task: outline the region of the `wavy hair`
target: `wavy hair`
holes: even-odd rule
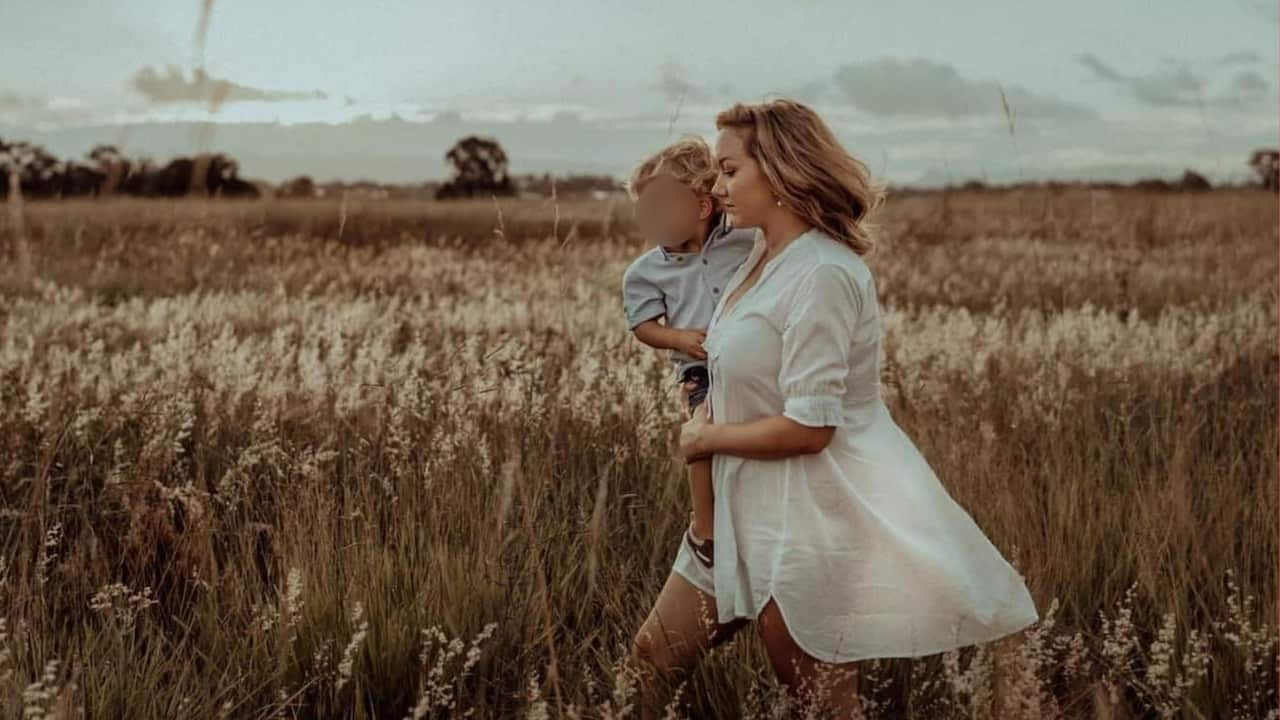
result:
[[[710,196],[718,174],[713,151],[705,139],[696,135],[686,135],[647,157],[634,168],[625,186],[633,199],[639,195],[650,181],[659,174],[667,174],[688,187],[701,197]],[[713,207],[719,207],[718,201],[712,196]]]
[[[866,165],[844,149],[830,128],[813,109],[795,100],[780,98],[753,104],[737,103],[716,115],[716,129],[732,128],[745,130],[747,153],[756,160],[778,198],[809,223],[848,245],[861,256],[871,252],[875,245],[877,227],[869,219],[884,202],[887,189],[873,180]]]

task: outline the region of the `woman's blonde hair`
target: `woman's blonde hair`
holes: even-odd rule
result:
[[[699,197],[709,196],[717,178],[718,172],[712,149],[704,139],[696,135],[686,135],[643,160],[633,171],[627,183],[627,189],[633,199],[639,195],[651,179],[660,174],[668,174],[694,191]],[[719,204],[711,198],[718,209]]]
[[[873,181],[866,165],[846,151],[829,127],[813,109],[797,101],[781,98],[753,104],[737,103],[716,116],[716,129],[733,128],[746,130],[747,153],[756,160],[779,199],[813,226],[844,242],[860,255],[868,254],[874,248],[876,226],[867,220],[883,204],[886,193],[884,186]]]

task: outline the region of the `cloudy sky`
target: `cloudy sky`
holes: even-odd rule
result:
[[[1250,150],[1280,143],[1278,6],[1257,0],[1139,2],[1135,0],[987,0],[983,2],[782,0],[465,2],[391,0],[286,2],[231,0],[3,0],[0,4],[0,137],[38,141],[62,157],[80,156],[97,142],[118,143],[129,153],[159,158],[200,149],[226,150],[240,159],[244,175],[274,180],[296,174],[405,181],[445,176],[443,154],[452,141],[473,131],[493,135],[508,148],[514,172],[626,172],[643,154],[686,131],[714,137],[714,113],[732,103],[788,95],[810,103],[831,123],[848,148],[893,182],[931,184],[949,180],[1171,176],[1191,167],[1219,180],[1243,178]]]

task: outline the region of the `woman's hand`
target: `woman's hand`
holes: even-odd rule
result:
[[[706,447],[706,437],[711,423],[708,417],[708,402],[704,401],[695,410],[689,420],[682,424],[680,435],[680,451],[687,464],[709,457],[713,454]],[[687,389],[682,393],[687,397]]]

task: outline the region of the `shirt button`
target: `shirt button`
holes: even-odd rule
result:
[[[720,292],[719,291],[718,288],[713,288],[713,292],[716,293]]]
[[[704,265],[708,264],[708,260],[706,258],[702,258],[702,262]]]

